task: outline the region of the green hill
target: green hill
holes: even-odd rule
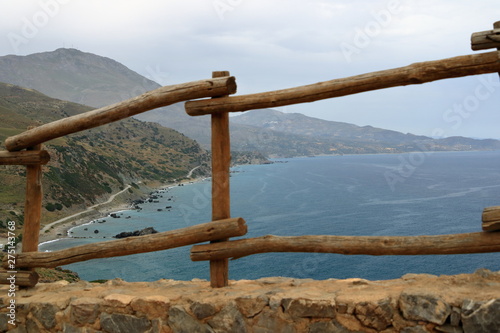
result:
[[[500,140],[477,140],[460,137],[438,139],[367,126],[363,126],[314,118],[297,113],[285,113],[270,109],[251,111],[231,117],[231,148],[233,152],[261,152],[260,161],[264,161],[263,155],[278,157],[287,157],[330,154],[394,153],[417,151],[469,150],[493,150],[500,149]],[[92,106],[99,107],[137,96],[142,93],[159,87],[160,85],[133,71],[114,60],[101,56],[72,49],[61,48],[54,51],[32,54],[24,56],[9,55],[0,57],[0,81],[34,89],[52,97]],[[158,123],[163,126],[172,128],[195,140],[205,149],[210,149],[210,116],[192,117],[185,113],[183,102],[134,116],[139,120]],[[254,160],[255,153],[247,153],[245,160]]]
[[[137,197],[144,193],[138,189],[146,190],[150,187],[184,178],[193,167],[201,165],[194,173],[193,177],[209,173],[209,154],[199,146],[197,142],[174,130],[166,128],[154,123],[148,123],[130,118],[118,122],[50,141],[45,146],[51,156],[51,160],[43,169],[44,210],[42,224],[84,209],[89,206],[106,200],[112,193],[131,185],[129,191],[130,197]],[[45,123],[84,112],[93,109],[86,106],[48,97],[36,91],[8,84],[0,83],[0,130],[1,150],[5,150],[4,143],[5,138],[23,131],[29,126]],[[0,228],[6,221],[14,219],[21,222],[24,208],[25,166],[1,166],[0,181]]]

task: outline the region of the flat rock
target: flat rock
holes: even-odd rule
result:
[[[399,305],[404,317],[409,320],[422,321],[426,321],[440,325],[444,324],[446,320],[451,313],[451,307],[438,296],[430,294],[414,294],[402,293],[399,299]]]
[[[145,318],[139,318],[134,316],[123,314],[113,314],[103,313],[100,317],[101,327],[105,332],[114,333],[128,332],[141,333],[145,333],[149,331],[152,327],[152,322]]]
[[[214,330],[208,325],[200,322],[191,316],[180,306],[174,306],[169,309],[169,314],[168,323],[172,330],[176,333],[214,333]]]
[[[489,332],[500,332],[500,298],[496,299],[493,299],[487,302],[478,303],[471,301],[466,301],[462,308],[462,318],[464,333]]]

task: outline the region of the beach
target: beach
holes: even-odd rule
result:
[[[110,196],[107,201],[89,207],[83,211],[77,213],[63,218],[45,225],[41,228],[39,238],[39,244],[50,242],[69,237],[68,232],[73,228],[90,222],[97,219],[106,217],[113,213],[120,211],[131,209],[131,204],[117,201],[117,197],[121,194],[126,193],[132,185],[127,185],[124,189]],[[174,187],[187,182],[192,183],[205,179],[203,177],[191,179],[192,173],[201,166],[197,166],[190,170],[186,176],[187,180],[171,184],[166,184],[155,189],[151,188],[150,191],[156,191],[170,187]],[[148,195],[148,191],[144,191],[144,196]],[[0,239],[0,243],[2,243],[3,239]]]
[[[114,206],[110,206],[101,209],[95,208],[89,208],[86,210],[77,214],[59,220],[51,223],[43,227],[40,232],[39,241],[40,244],[68,237],[68,233],[70,229],[84,224],[96,219],[104,217],[116,211],[125,210],[129,208],[129,204],[121,204]]]

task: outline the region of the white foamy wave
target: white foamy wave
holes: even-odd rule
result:
[[[39,244],[39,247],[43,246],[47,244],[54,243],[61,240],[62,239],[53,239],[55,240],[51,240],[43,242]],[[50,251],[44,251],[47,252],[52,252]]]

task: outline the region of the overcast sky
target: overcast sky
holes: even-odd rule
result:
[[[426,61],[474,53],[470,48],[470,34],[491,29],[493,22],[500,20],[500,2],[496,0],[339,0],[335,1],[263,0],[119,0],[0,0],[0,55],[14,54],[23,55],[69,47],[115,59],[131,69],[163,85],[209,78],[213,70],[228,70],[237,78],[238,94],[254,93],[303,85]],[[297,112],[324,119],[372,126],[430,136],[450,136],[459,135],[482,138],[500,138],[500,83],[498,74],[489,74],[406,87],[394,88],[312,103],[279,108],[283,112]]]

